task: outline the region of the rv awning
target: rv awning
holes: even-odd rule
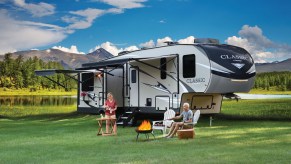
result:
[[[62,73],[67,74],[78,73],[91,72],[93,71],[90,71],[86,70],[88,71],[82,70],[60,70],[52,69],[48,69],[46,70],[37,70],[35,71],[35,75],[40,76],[47,76],[54,75],[56,73]]]
[[[122,56],[120,56],[97,62],[92,63],[88,63],[82,64],[82,68],[78,68],[75,70],[83,70],[92,69],[96,69],[104,67],[117,67],[122,65],[130,61],[139,61],[148,60],[164,58],[176,57],[178,55],[176,54],[170,54],[172,55],[167,55],[156,57],[157,56],[143,57],[136,57],[130,56],[132,57],[126,57],[126,55]]]
[[[127,62],[133,59],[129,58],[126,58],[126,59],[109,60],[106,60],[92,63],[88,63],[82,64],[82,68],[77,68],[76,70],[94,69],[98,68],[107,67],[111,67],[109,66],[115,67],[119,65],[125,64]]]

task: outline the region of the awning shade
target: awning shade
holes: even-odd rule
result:
[[[124,59],[110,60],[106,60],[98,62],[88,63],[82,64],[82,68],[78,68],[77,70],[81,70],[88,69],[92,68],[93,69],[105,67],[116,67],[120,65],[122,65],[131,60],[133,59],[127,58]]]
[[[77,73],[92,72],[93,71],[78,70],[59,70],[53,69],[49,69],[47,70],[36,70],[35,73],[37,76],[45,76],[54,75],[56,73],[62,73],[66,74]]]
[[[82,68],[78,68],[75,70],[81,70],[96,69],[104,67],[117,67],[122,65],[130,61],[137,61],[150,60],[154,59],[167,58],[175,57],[178,55],[174,54],[170,54],[172,55],[157,56],[143,57],[138,57],[134,56],[128,57],[126,56],[128,55],[120,56],[113,58],[97,62],[89,63],[82,64]]]

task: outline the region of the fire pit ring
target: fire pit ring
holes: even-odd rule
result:
[[[149,133],[151,133],[154,137],[155,140],[155,137],[153,133],[151,132],[153,131],[152,126],[150,121],[146,120],[144,120],[139,127],[138,126],[135,130],[137,133],[136,141],[137,141],[140,133],[145,134],[147,140],[148,139],[149,141]]]
[[[149,140],[149,134],[152,134],[154,138],[155,140],[155,137],[153,133],[152,133],[152,129],[148,130],[138,130],[138,128],[135,129],[135,130],[137,133],[136,141],[137,141],[140,133],[143,134],[145,134],[147,140]]]

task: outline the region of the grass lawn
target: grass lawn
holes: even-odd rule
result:
[[[291,122],[285,121],[250,121],[226,120],[219,118],[215,119],[212,127],[209,127],[209,121],[207,117],[201,117],[197,126],[195,129],[196,133],[195,139],[184,140],[180,140],[176,137],[172,139],[168,139],[162,138],[162,133],[156,130],[156,140],[151,137],[148,142],[142,133],[136,143],[136,134],[133,127],[118,127],[118,136],[96,136],[97,128],[96,116],[90,115],[64,114],[52,116],[31,117],[16,119],[10,119],[4,118],[0,119],[0,163],[291,163]]]
[[[239,102],[226,100],[223,101],[222,110],[221,114],[214,117],[213,126],[209,128],[209,118],[202,115],[195,129],[196,135],[195,139],[184,140],[180,140],[176,137],[172,139],[163,138],[161,132],[155,130],[156,140],[150,135],[150,141],[146,140],[145,135],[140,134],[138,141],[136,143],[136,133],[134,127],[118,128],[118,135],[105,137],[101,136],[96,136],[98,126],[95,115],[83,115],[70,112],[75,110],[74,105],[56,107],[50,106],[35,106],[23,107],[19,106],[9,107],[0,106],[3,116],[0,112],[0,163],[94,163],[281,163],[291,163],[291,103],[290,99],[269,100],[239,100]]]
[[[63,96],[73,96],[77,95],[77,90],[67,91],[61,90],[57,90],[49,89],[51,90],[43,89],[44,90],[29,91],[31,90],[27,88],[21,89],[14,89],[0,88],[0,96],[11,96],[15,95],[19,96],[24,95],[40,95]]]
[[[272,89],[270,90],[257,89],[253,89],[248,93],[251,94],[276,94],[274,95],[278,94],[282,94],[286,95],[289,94],[290,96],[291,92],[291,91],[278,91],[273,89],[272,91]]]
[[[13,118],[28,117],[33,116],[31,117],[43,115],[53,114],[57,115],[63,113],[67,113],[71,112],[76,111],[76,104],[72,104],[74,105],[70,105],[54,106],[45,105],[39,106],[41,105],[33,106],[23,106],[19,105],[13,106],[1,106],[0,104],[1,109],[0,110],[0,118],[3,117]]]
[[[224,117],[228,119],[233,118],[231,119],[258,120],[278,120],[278,121],[282,120],[291,121],[291,99],[258,99],[256,100],[240,100],[237,102],[233,100],[223,100],[222,109],[221,114],[220,112],[219,117]]]

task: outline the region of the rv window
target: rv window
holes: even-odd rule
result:
[[[187,55],[183,56],[183,76],[184,78],[188,78],[195,77],[196,75],[196,71],[195,67],[196,69],[195,62],[195,55],[193,54],[189,55]]]
[[[136,83],[136,70],[131,70],[131,83]]]
[[[167,67],[167,62],[166,58],[161,58],[160,61],[160,67],[161,75],[160,73],[161,79],[166,79],[167,75],[166,73]]]
[[[94,73],[82,73],[82,91],[93,91],[94,89]]]

